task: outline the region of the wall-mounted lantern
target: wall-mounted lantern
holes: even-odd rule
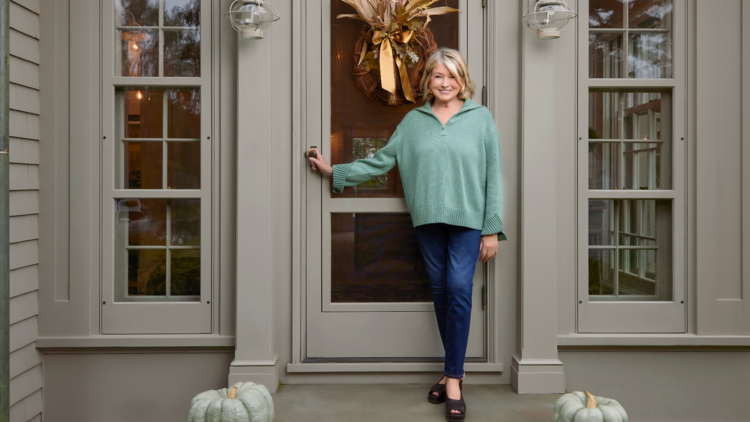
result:
[[[523,25],[529,32],[536,33],[539,39],[545,40],[559,38],[561,31],[567,28],[578,14],[563,0],[551,1],[553,0],[537,0],[536,3],[528,8],[522,18]]]
[[[232,26],[244,39],[262,39],[264,33],[270,32],[273,23],[280,19],[277,9],[271,4],[263,0],[235,0],[230,7],[230,11],[225,14],[225,17],[229,18]]]

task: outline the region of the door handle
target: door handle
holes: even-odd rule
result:
[[[310,157],[317,158],[317,154],[316,151],[310,151],[310,149],[314,148],[318,148],[315,146],[311,146],[311,147],[307,149],[309,150],[305,152],[306,156],[306,157]]]

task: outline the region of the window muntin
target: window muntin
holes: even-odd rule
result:
[[[589,78],[672,78],[672,0],[589,0]]]
[[[115,56],[118,62],[116,69],[120,76],[137,77],[199,77],[201,64],[200,21],[201,8],[199,0],[116,0],[115,19],[117,33],[115,50],[120,52]]]
[[[115,268],[115,298],[117,302],[138,301],[200,301],[200,199],[171,199],[129,198],[115,200]]]
[[[117,129],[116,158],[117,162],[116,189],[200,189],[200,172],[201,166],[200,143],[200,127],[201,101],[200,88],[165,87],[117,87],[115,98],[117,113]]]
[[[672,275],[673,257],[672,246],[672,200],[646,200],[640,199],[618,200],[589,199],[589,217],[588,278],[589,300],[626,301],[662,301],[671,300],[673,282]]]
[[[671,128],[664,124],[664,116],[671,116],[671,90],[664,89],[653,92],[643,92],[620,90],[599,90],[591,89],[589,93],[589,127],[588,131],[589,145],[589,183],[589,189],[626,189],[655,190],[672,188]]]

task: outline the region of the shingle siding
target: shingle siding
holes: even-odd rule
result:
[[[39,138],[39,115],[40,111],[39,88],[39,0],[14,0],[10,6],[10,86],[9,95],[10,117],[10,269],[10,406],[10,422],[42,421],[43,357],[36,348],[38,304],[38,240]]]

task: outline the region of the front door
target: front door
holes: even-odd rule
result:
[[[435,360],[444,356],[433,308],[430,284],[406,203],[397,166],[388,173],[355,187],[347,187],[342,194],[333,194],[332,181],[311,170],[309,166],[305,169],[306,197],[306,358],[336,361]],[[362,21],[347,18],[337,19],[337,15],[355,13],[353,9],[341,0],[308,1],[305,80],[305,138],[308,147],[317,146],[330,164],[348,163],[357,159],[367,159],[384,146],[405,114],[422,102],[395,107],[382,105],[367,97],[358,86],[352,71],[355,65],[354,46],[364,25]],[[463,12],[433,17],[428,27],[432,31],[437,45],[458,49],[467,60],[472,76],[478,87],[474,100],[481,103],[484,60],[484,19],[481,1],[446,0],[447,5],[458,8]],[[485,271],[482,263],[478,261],[475,272],[472,315],[467,361],[480,361],[485,359],[485,320],[482,301]],[[322,23],[322,27],[314,27],[316,21]]]

